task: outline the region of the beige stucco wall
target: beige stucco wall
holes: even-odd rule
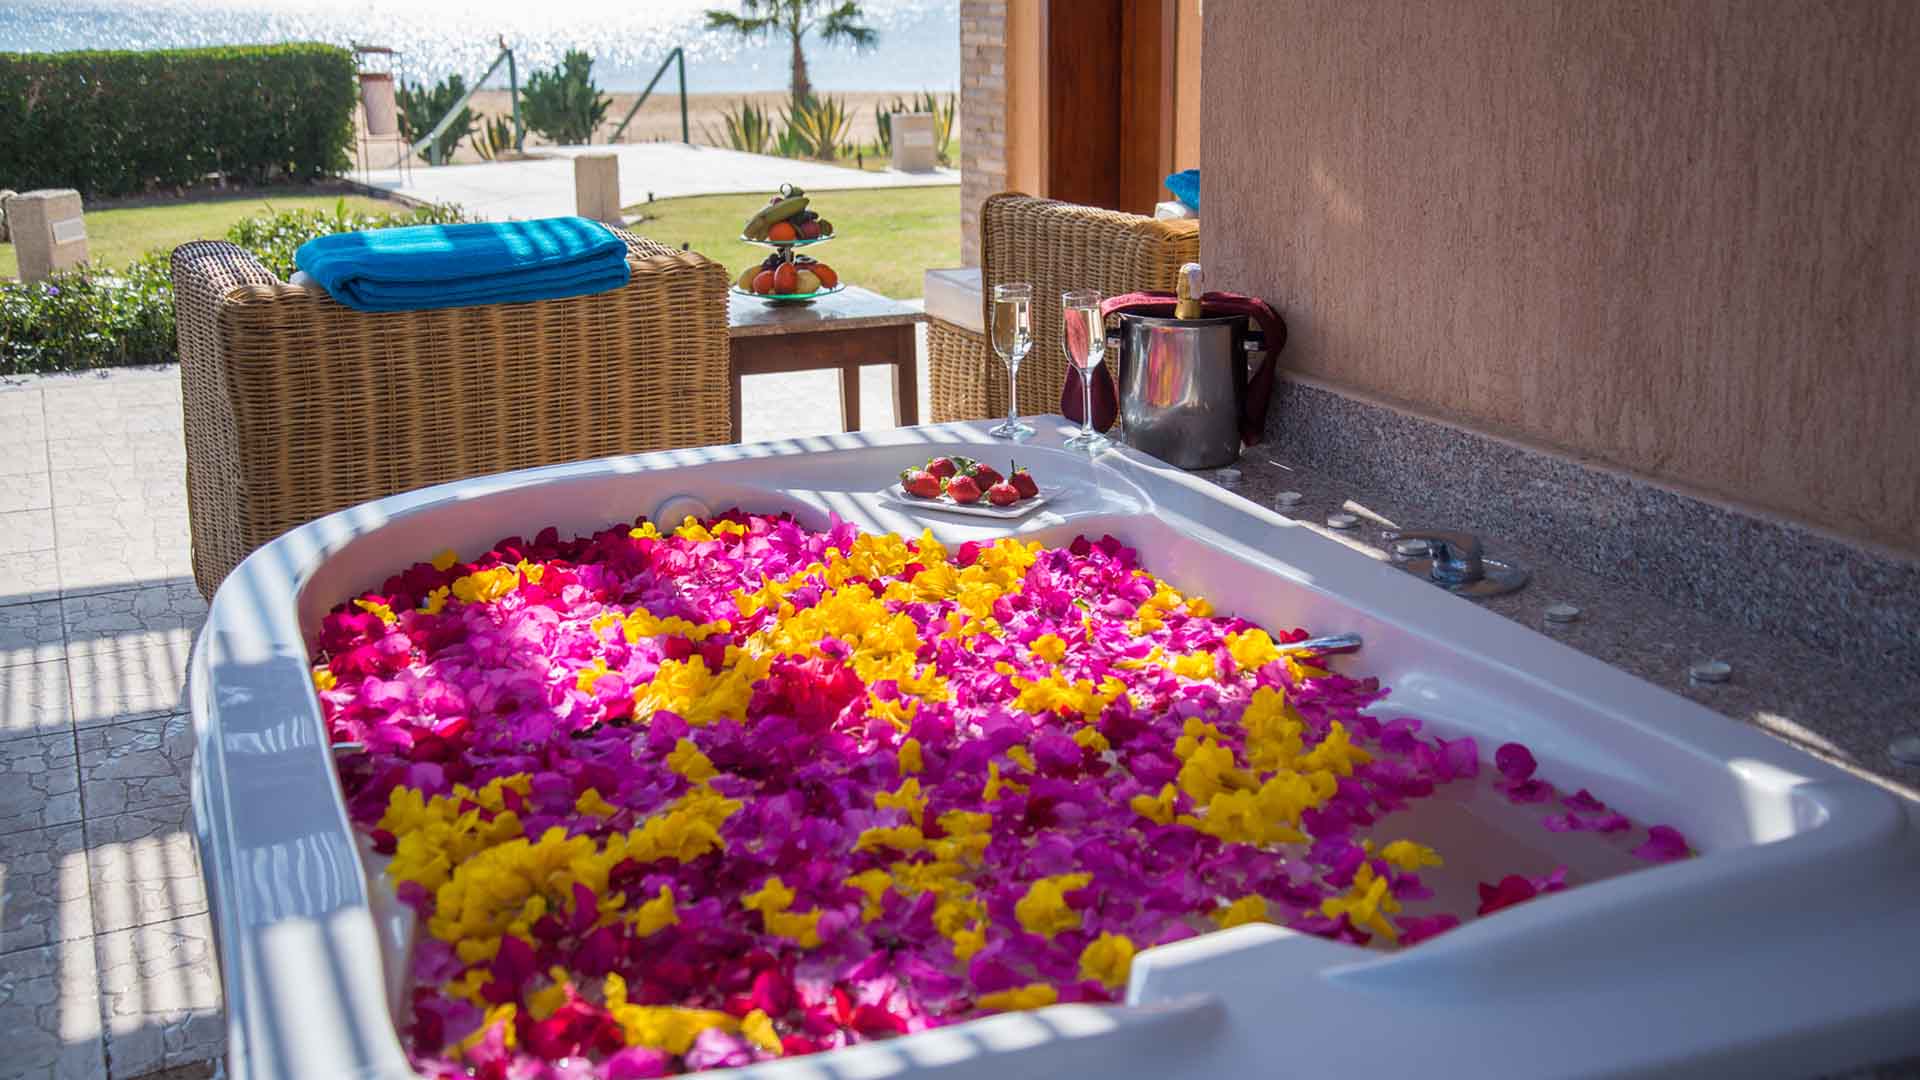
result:
[[[1568,0],[1449,0],[1444,5],[1361,0],[1208,0],[1204,9],[1203,248],[1210,284],[1279,300],[1295,332],[1285,355],[1291,367],[1332,382],[1914,553],[1920,550],[1920,10],[1914,0]]]

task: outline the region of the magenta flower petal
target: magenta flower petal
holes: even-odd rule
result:
[[[1509,742],[1500,746],[1496,751],[1495,760],[1496,767],[1507,780],[1515,782],[1525,781],[1532,777],[1537,768],[1537,763],[1531,752],[1522,744]]]
[[[1632,826],[1584,789],[1561,800],[1524,746],[1502,745],[1484,782],[1475,740],[1430,737],[1414,719],[1373,714],[1388,691],[1376,680],[1270,660],[1265,645],[1310,636],[1205,611],[1109,536],[1056,548],[868,536],[836,517],[825,530],[735,510],[704,521],[623,524],[568,539],[553,529],[410,567],[322,619],[314,678],[327,733],[367,749],[338,763],[347,809],[422,925],[403,1040],[422,1076],[482,1075],[510,1080],[623,1080],[769,1060],[930,1029],[1009,1007],[1116,1000],[1129,952],[1255,918],[1356,944],[1395,948],[1444,932],[1462,919],[1421,880],[1429,861],[1418,807],[1443,789],[1537,805],[1563,845]],[[1482,914],[1569,886],[1565,868],[1537,879],[1515,874],[1479,888]],[[1637,853],[1686,853],[1680,835],[1662,826]]]
[[[1403,917],[1396,922],[1400,933],[1400,943],[1404,946],[1409,946],[1434,937],[1459,925],[1460,920],[1455,916],[1447,913],[1429,916],[1415,916]]]
[[[1562,804],[1572,811],[1588,814],[1597,814],[1607,810],[1606,805],[1596,798],[1586,789],[1582,788],[1572,795],[1563,796],[1561,800]]]
[[[1667,825],[1655,825],[1650,828],[1647,841],[1634,849],[1632,854],[1641,859],[1654,862],[1665,862],[1683,859],[1691,856],[1691,851],[1683,835],[1676,829]]]

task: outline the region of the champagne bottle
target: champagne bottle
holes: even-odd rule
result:
[[[1178,319],[1198,319],[1203,317],[1200,283],[1201,268],[1199,263],[1186,263],[1180,269],[1176,283],[1176,302],[1174,316]]]

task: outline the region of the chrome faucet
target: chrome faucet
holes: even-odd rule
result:
[[[1529,578],[1528,572],[1513,564],[1486,558],[1479,538],[1471,533],[1449,530],[1401,530],[1384,533],[1384,539],[1390,543],[1403,540],[1422,540],[1427,542],[1429,557],[1406,560],[1406,568],[1411,572],[1424,575],[1435,584],[1469,598],[1484,598],[1514,591],[1524,586]]]

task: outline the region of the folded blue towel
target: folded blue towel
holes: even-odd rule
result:
[[[626,244],[605,225],[578,216],[527,221],[414,226],[321,236],[305,243],[296,251],[295,264],[320,283],[335,300],[359,311],[386,312],[524,302],[588,294],[621,287],[629,281]]]
[[[1196,212],[1200,210],[1200,182],[1198,169],[1189,169],[1169,175],[1165,178],[1164,183],[1169,192],[1179,201]]]

